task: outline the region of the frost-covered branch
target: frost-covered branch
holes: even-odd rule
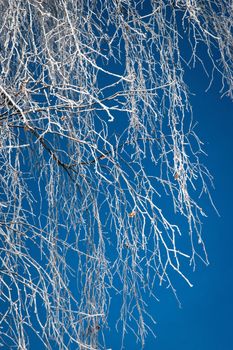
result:
[[[2,346],[29,350],[33,333],[45,349],[105,349],[111,341],[104,337],[111,311],[111,302],[115,296],[122,302],[117,325],[123,338],[130,329],[143,345],[146,334],[155,331],[144,300],[145,295],[155,296],[158,284],[170,287],[176,296],[174,273],[193,285],[183,271],[189,263],[193,269],[200,258],[207,265],[208,259],[201,231],[202,219],[205,215],[198,198],[201,193],[209,194],[208,186],[212,183],[212,177],[202,163],[203,146],[195,132],[188,88],[184,79],[185,70],[201,63],[212,84],[215,73],[222,77],[222,93],[232,97],[232,6],[225,0],[92,1],[56,0],[0,0],[0,90],[0,281],[0,335]]]

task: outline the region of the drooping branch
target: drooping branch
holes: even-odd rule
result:
[[[45,349],[72,349],[95,349],[106,348],[105,330],[111,315],[111,301],[117,299],[121,306],[117,325],[121,328],[122,340],[130,329],[143,344],[148,331],[153,332],[154,322],[148,315],[144,300],[148,293],[156,298],[156,287],[163,284],[170,288],[176,296],[174,273],[192,285],[183,271],[190,263],[194,269],[199,260],[208,263],[201,227],[205,215],[198,198],[199,193],[209,195],[208,185],[212,183],[212,177],[202,163],[203,145],[196,134],[185,76],[186,69],[201,64],[212,82],[216,73],[222,80],[222,93],[232,97],[232,14],[226,0],[119,1],[31,0],[0,0],[0,12],[4,14],[0,19],[0,181],[0,264],[1,292],[0,336],[2,344],[23,349],[30,348],[32,332]]]

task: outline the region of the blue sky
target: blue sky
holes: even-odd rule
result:
[[[164,289],[160,303],[154,304],[153,310],[158,322],[156,329],[157,339],[147,338],[146,350],[152,349],[165,350],[175,349],[184,350],[220,350],[233,348],[233,336],[232,332],[233,322],[232,318],[233,312],[233,229],[232,224],[233,206],[232,202],[233,194],[233,138],[232,131],[233,123],[232,116],[233,112],[232,103],[228,97],[220,98],[218,80],[205,95],[204,90],[208,84],[203,84],[203,77],[200,71],[199,74],[191,74],[189,78],[191,84],[191,90],[197,94],[192,98],[194,117],[198,122],[198,134],[205,143],[205,149],[209,156],[204,160],[214,177],[215,190],[212,191],[213,198],[220,215],[219,218],[213,209],[206,203],[208,218],[204,221],[203,230],[210,263],[209,267],[201,266],[190,276],[195,287],[191,288],[185,285],[177,283],[177,290],[183,309],[179,309],[172,295]],[[127,349],[138,349],[133,347]]]
[[[204,201],[205,211],[208,216],[203,222],[203,236],[205,240],[210,264],[207,268],[204,264],[198,264],[196,271],[189,274],[191,281],[194,285],[192,289],[178,278],[174,283],[182,306],[181,310],[171,292],[162,287],[158,292],[160,297],[160,302],[148,302],[151,314],[155,317],[157,324],[153,329],[157,336],[155,340],[150,334],[146,340],[145,350],[168,350],[172,349],[187,350],[224,350],[233,348],[233,336],[232,332],[233,324],[233,254],[232,250],[233,244],[233,229],[232,225],[233,207],[232,201],[233,197],[233,135],[232,103],[229,97],[222,97],[219,91],[221,87],[218,77],[209,91],[204,92],[209,83],[200,67],[187,73],[187,81],[193,94],[191,98],[194,115],[194,120],[198,122],[196,132],[204,143],[204,149],[208,155],[202,160],[214,177],[215,189],[211,190],[212,197],[219,213],[220,218],[207,200]],[[107,341],[112,350],[118,350],[120,346],[120,336],[111,331],[112,336]],[[135,339],[131,336],[127,336],[124,349],[131,350],[141,350],[141,344],[135,344]]]
[[[220,80],[218,76],[209,91],[205,93],[209,81],[199,67],[194,70],[186,71],[186,79],[192,93],[191,98],[194,114],[194,121],[199,122],[195,130],[205,144],[204,149],[208,155],[203,161],[214,177],[215,190],[210,191],[215,204],[220,214],[220,218],[206,198],[203,203],[208,216],[203,222],[203,236],[205,241],[210,263],[208,267],[202,264],[198,264],[195,273],[188,273],[190,280],[194,285],[192,289],[183,281],[178,278],[174,280],[174,285],[183,308],[179,308],[176,300],[170,290],[163,287],[156,287],[155,294],[159,296],[160,302],[152,301],[146,298],[148,309],[157,322],[153,330],[157,337],[147,336],[145,349],[168,350],[172,349],[187,350],[227,350],[233,348],[232,322],[233,308],[233,273],[233,256],[232,251],[233,243],[232,214],[233,183],[233,158],[232,153],[233,147],[232,126],[232,102],[226,96],[221,99],[220,86]],[[106,349],[119,350],[121,345],[121,333],[115,333],[115,324],[110,320],[110,332],[106,332]],[[135,338],[131,334],[125,338],[125,350],[141,350],[141,344],[135,344]],[[112,298],[113,312],[120,310],[119,299]],[[120,130],[124,125],[119,123],[120,117],[118,121]],[[35,339],[34,347],[37,348],[38,344]]]

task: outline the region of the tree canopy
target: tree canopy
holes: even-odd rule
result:
[[[109,0],[92,1],[84,0],[0,0],[0,181],[0,276],[1,280],[0,299],[0,342],[7,348],[30,349],[35,339],[46,349],[105,349],[111,346],[111,341],[104,336],[110,315],[111,305],[117,297],[120,303],[117,325],[123,342],[125,332],[132,331],[143,346],[146,334],[155,330],[145,303],[145,294],[156,299],[156,286],[163,285],[170,288],[177,297],[173,279],[176,274],[192,285],[185,272],[187,265],[194,269],[198,259],[209,264],[201,229],[204,212],[198,199],[205,194],[212,200],[208,189],[212,182],[212,177],[202,161],[202,143],[195,131],[195,120],[190,103],[190,93],[185,78],[186,71],[200,63],[206,72],[211,86],[215,74],[221,77],[222,84],[221,95],[232,97],[232,4],[225,0],[159,0],[155,1]]]

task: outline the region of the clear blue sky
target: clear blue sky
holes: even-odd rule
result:
[[[215,188],[212,192],[213,198],[221,217],[219,218],[209,204],[206,202],[208,217],[204,222],[203,230],[210,263],[208,267],[199,265],[198,269],[190,276],[195,287],[191,288],[177,280],[177,292],[182,303],[182,309],[179,308],[172,294],[164,289],[160,295],[160,303],[154,303],[151,307],[158,323],[155,329],[158,338],[148,337],[145,349],[168,350],[172,349],[187,350],[229,350],[233,348],[233,224],[233,105],[229,98],[225,97],[221,99],[219,92],[219,80],[215,83],[208,93],[204,93],[207,83],[200,71],[196,70],[196,74],[191,73],[188,77],[192,87],[191,91],[197,93],[192,99],[194,111],[194,117],[198,122],[198,133],[205,142],[205,149],[209,156],[204,160],[214,177]],[[136,350],[142,347],[130,345],[130,339],[126,350]],[[117,346],[112,349],[117,350]]]
[[[165,293],[160,305],[154,306],[158,321],[157,332],[158,337],[146,346],[146,350],[152,349],[165,350],[175,349],[184,350],[222,350],[233,349],[233,268],[233,224],[232,220],[233,214],[233,109],[231,101],[226,98],[220,100],[216,83],[206,96],[202,94],[201,76],[193,74],[192,82],[197,94],[193,99],[193,103],[195,116],[199,123],[199,134],[205,142],[205,148],[208,154],[206,163],[214,176],[215,188],[212,192],[214,200],[221,216],[220,219],[211,208],[207,209],[208,217],[203,224],[203,230],[210,262],[209,267],[201,266],[193,275],[194,287],[191,289],[183,285],[181,290],[177,287],[183,308],[179,309],[170,295]]]
[[[194,112],[194,119],[198,122],[197,133],[205,144],[203,149],[209,154],[203,160],[214,177],[215,188],[211,192],[220,216],[219,218],[209,202],[205,200],[205,207],[208,218],[204,219],[203,232],[210,263],[209,267],[199,264],[197,269],[190,277],[193,284],[193,288],[188,287],[184,282],[177,279],[175,286],[182,305],[181,310],[171,292],[163,288],[159,291],[160,299],[159,303],[154,302],[149,304],[150,311],[156,319],[157,324],[153,330],[157,336],[156,340],[151,336],[147,337],[145,350],[155,349],[160,350],[229,350],[233,348],[233,226],[233,105],[229,97],[221,97],[220,90],[220,82],[218,78],[209,91],[205,93],[205,88],[209,85],[201,69],[197,69],[187,74],[187,80],[190,84],[191,92],[196,94],[191,98]],[[120,346],[120,336],[110,332],[111,336],[107,343],[112,350],[118,350]],[[131,350],[141,350],[141,344],[135,344],[135,339],[128,335],[124,349]]]
[[[221,99],[219,77],[207,93],[203,92],[208,85],[208,81],[201,70],[197,69],[187,74],[187,78],[191,91],[196,94],[191,98],[194,114],[194,120],[198,121],[197,133],[205,144],[204,149],[208,155],[203,161],[214,177],[215,189],[211,192],[216,206],[220,214],[219,218],[209,202],[205,201],[205,210],[209,216],[203,221],[203,236],[205,240],[210,263],[208,267],[198,264],[197,270],[189,276],[193,285],[193,289],[177,278],[175,286],[182,305],[180,310],[172,293],[164,288],[159,291],[160,302],[152,302],[148,300],[149,310],[158,323],[153,330],[157,336],[156,340],[150,334],[146,340],[145,350],[233,350],[233,219],[233,106],[229,98],[225,97]],[[106,337],[106,349],[119,350],[121,343],[121,335],[114,332],[114,324],[110,324],[111,328]],[[135,344],[135,338],[131,335],[126,338],[125,350],[141,350],[141,344]],[[119,311],[120,306],[112,299],[114,306]],[[35,340],[34,348],[37,350],[37,344]]]

